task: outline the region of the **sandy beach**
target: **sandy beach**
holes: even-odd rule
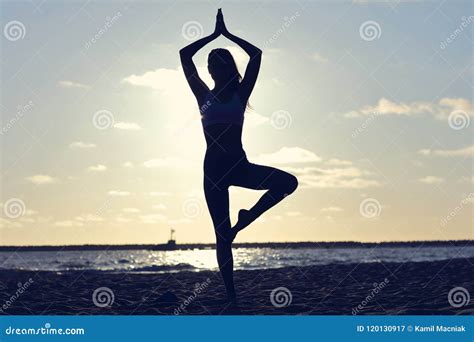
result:
[[[215,272],[185,272],[162,274],[142,274],[87,271],[83,272],[62,272],[0,271],[0,314],[17,315],[178,315],[277,315],[281,314],[326,315],[430,315],[453,314],[474,315],[474,301],[457,308],[449,303],[448,294],[454,287],[462,287],[474,294],[473,266],[474,259],[453,259],[445,261],[410,263],[373,263],[301,267],[235,272],[235,279],[240,297],[238,307],[230,307],[224,300],[224,290],[219,274]]]

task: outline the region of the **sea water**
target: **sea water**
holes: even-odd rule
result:
[[[158,273],[188,271],[217,270],[215,250],[211,249],[191,249],[189,250],[159,251],[139,250],[65,251],[17,252],[0,252],[0,269],[9,269],[43,271],[93,270],[117,272],[149,272]],[[234,265],[236,270],[249,270],[298,266],[324,265],[331,264],[352,264],[378,262],[393,262],[397,263],[410,262],[436,261],[457,258],[474,258],[474,246],[459,247],[455,246],[449,247],[444,246],[434,247],[378,247],[369,248],[240,248],[234,249]]]

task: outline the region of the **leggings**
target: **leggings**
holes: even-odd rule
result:
[[[296,177],[284,171],[271,167],[254,164],[249,162],[243,150],[241,153],[207,153],[204,164],[204,188],[206,200],[216,233],[217,242],[226,238],[231,226],[229,215],[229,194],[228,189],[230,185],[257,190],[268,190],[252,209],[259,215],[280,201],[286,196],[294,192],[298,184]]]
[[[229,214],[229,193],[228,188],[232,185],[251,189],[267,191],[249,211],[254,219],[276,204],[295,190],[298,184],[296,177],[286,172],[275,168],[253,164],[248,161],[244,152],[230,153],[212,152],[212,149],[208,149],[204,164],[204,188],[206,200],[213,223],[216,235],[216,250],[219,267],[229,298],[235,298],[235,291],[233,277],[232,235],[236,231],[232,229]]]

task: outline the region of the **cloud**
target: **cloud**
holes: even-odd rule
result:
[[[253,110],[247,110],[245,113],[245,125],[247,125],[251,127],[257,127],[270,122],[270,120],[268,117],[264,116]]]
[[[172,219],[168,220],[168,224],[178,225],[179,224],[189,224],[193,222],[192,220],[185,218],[181,218],[177,219]]]
[[[150,192],[149,195],[153,197],[161,197],[170,196],[171,194],[172,193],[161,191],[152,191],[154,192]]]
[[[122,208],[123,212],[130,213],[139,213],[140,211],[140,209],[136,208],[123,208],[123,210]]]
[[[286,84],[285,82],[278,78],[275,77],[271,79],[273,83],[277,86],[285,86]]]
[[[75,149],[88,149],[95,148],[96,146],[95,144],[91,143],[87,143],[80,141],[75,141],[70,144],[69,147]]]
[[[374,186],[382,186],[377,180],[371,179],[373,175],[371,172],[360,169],[354,165],[351,161],[334,158],[324,160],[313,152],[299,147],[284,147],[274,153],[262,154],[255,158],[257,162],[263,164],[280,164],[283,169],[296,175],[302,187],[307,188],[352,188],[359,189]],[[314,163],[323,165],[315,167]],[[296,166],[299,164],[307,164],[303,166]]]
[[[84,222],[100,222],[104,221],[104,219],[98,215],[94,214],[86,214],[84,215],[83,215],[75,217],[76,222],[77,221]]]
[[[382,4],[386,4],[393,8],[397,6],[400,3],[420,2],[422,1],[420,0],[352,0],[352,3],[362,5],[375,4],[377,5]]]
[[[88,89],[92,88],[88,85],[77,82],[65,80],[63,80],[58,82],[58,85],[65,88],[71,88],[84,89]]]
[[[134,166],[132,162],[126,161],[128,162],[124,162],[122,165],[122,167],[127,168],[133,168],[133,166]]]
[[[321,161],[321,158],[312,152],[303,148],[297,147],[282,147],[281,149],[273,153],[263,154],[259,155],[256,159],[257,163],[270,164],[283,164],[304,163],[317,162]]]
[[[119,223],[126,223],[131,222],[131,219],[123,217],[119,215],[119,216],[115,218],[115,221]]]
[[[72,227],[83,226],[83,223],[71,220],[65,220],[63,221],[58,221],[54,223],[55,226],[62,227]]]
[[[333,206],[332,207],[328,207],[324,208],[321,209],[322,212],[339,212],[343,211],[343,209],[339,207]]]
[[[171,94],[175,96],[181,95],[183,94],[174,94],[178,90],[182,90],[188,88],[181,66],[175,69],[160,68],[150,71],[148,71],[140,75],[136,75],[134,74],[127,77],[122,80],[123,83],[127,83],[134,86],[145,87]],[[205,70],[207,72],[205,68],[198,68],[201,78]]]
[[[343,168],[324,168],[314,167],[292,168],[290,167],[285,169],[295,174],[297,177],[302,187],[307,188],[347,188],[360,189],[370,187],[377,187],[382,185],[377,180],[371,179],[372,173],[353,166],[349,167]]]
[[[463,148],[450,150],[432,149],[422,149],[418,151],[418,154],[425,156],[438,156],[442,157],[453,156],[473,156],[474,154],[474,145]]]
[[[354,118],[368,116],[414,116],[424,114],[428,114],[438,119],[443,120],[447,119],[452,112],[459,110],[465,113],[469,116],[474,116],[473,105],[469,100],[461,98],[442,98],[438,103],[434,103],[423,101],[416,101],[408,103],[400,102],[399,103],[393,102],[385,98],[381,98],[375,106],[366,106],[358,110],[355,110],[347,113],[343,116],[350,118]]]
[[[330,159],[324,162],[325,165],[332,166],[348,166],[352,165],[352,162],[350,161],[333,158],[334,159]]]
[[[26,178],[26,180],[36,185],[43,185],[55,183],[57,182],[57,179],[54,178],[48,175],[38,174],[39,175],[34,175]]]
[[[23,226],[20,222],[13,220],[8,220],[1,217],[0,218],[0,228],[5,227],[13,227],[18,228]]]
[[[157,91],[160,91],[175,98],[183,98],[182,90],[186,90],[186,94],[190,91],[184,76],[181,65],[175,69],[165,68],[160,68],[146,72],[140,75],[133,74],[123,79],[122,82],[127,83],[134,86],[147,87]],[[246,70],[242,68],[249,58],[241,49],[233,46],[226,47],[234,57],[236,63],[240,70]],[[205,65],[197,66],[197,68],[199,75],[207,85],[212,85],[213,81]]]
[[[435,176],[426,176],[424,177],[419,179],[420,182],[427,184],[439,184],[444,182],[445,181],[444,178],[437,177]]]
[[[113,196],[122,197],[129,196],[130,194],[130,193],[126,191],[112,190],[108,192],[108,195]]]
[[[347,117],[360,117],[372,115],[380,116],[385,115],[402,115],[409,116],[417,114],[426,113],[431,113],[433,110],[433,106],[431,103],[423,102],[413,102],[409,104],[403,103],[396,103],[389,100],[385,98],[381,98],[376,106],[366,106],[362,108],[357,111],[353,111],[345,115]]]
[[[317,53],[313,53],[311,56],[311,58],[315,61],[319,63],[327,63],[328,61],[328,59],[324,57]]]
[[[113,127],[117,129],[126,130],[141,130],[141,128],[137,123],[129,122],[116,122]]]
[[[148,215],[143,215],[139,216],[140,219],[142,223],[149,224],[155,224],[161,222],[166,221],[166,216],[161,214],[146,214]]]
[[[105,165],[99,164],[97,165],[91,166],[86,170],[93,172],[103,172],[107,170],[107,167]]]
[[[474,118],[474,106],[472,102],[466,99],[462,98],[442,98],[439,102],[439,107],[435,115],[437,119],[444,120],[450,120],[450,125],[456,123],[458,119],[468,121],[472,118]]]
[[[163,204],[156,204],[151,206],[153,207],[151,208],[159,210],[164,210],[168,208]]]
[[[188,160],[176,157],[165,157],[163,158],[155,158],[144,162],[143,165],[147,168],[173,167],[185,167],[190,165],[190,161]]]
[[[164,131],[163,134],[168,135],[175,139],[184,137],[187,140],[202,139],[202,133],[194,127],[201,125],[201,118],[198,106],[194,97],[187,83],[181,67],[174,69],[160,68],[140,74],[134,74],[124,78],[122,83],[141,88],[148,89],[153,91],[153,98],[156,99],[156,106],[162,114],[161,120],[165,123],[163,127]],[[205,81],[209,85],[213,83],[206,69],[198,67],[199,74]],[[198,150],[198,145],[194,144],[195,145],[186,147],[187,152],[192,149]],[[185,148],[183,147],[177,146],[177,148]]]
[[[187,83],[181,66],[174,68],[159,68],[139,74],[133,74],[123,78],[121,82],[136,87],[141,87],[156,92],[157,106],[166,117],[162,120],[166,123],[164,127],[168,134],[178,135],[185,135],[189,139],[200,138],[201,132],[193,127],[201,124],[199,109],[195,99]],[[269,118],[252,110],[248,110],[245,114],[246,125],[253,127],[261,126],[270,122]],[[228,46],[229,51],[232,53],[239,69],[243,73],[249,58],[240,48],[233,46]],[[199,75],[209,88],[213,88],[214,83],[207,69],[207,65],[198,65],[197,68]]]
[[[463,182],[469,182],[473,184],[474,184],[474,175],[471,175],[469,179],[469,177],[463,177],[458,181]]]
[[[249,60],[249,56],[239,47],[230,45],[225,47],[224,48],[229,50],[234,58],[235,61],[238,67],[241,74],[245,71],[247,64]]]

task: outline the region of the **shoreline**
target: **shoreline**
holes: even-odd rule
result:
[[[474,300],[459,308],[450,305],[448,293],[454,288],[462,287],[471,291],[474,287],[474,258],[426,262],[343,264],[240,271],[235,271],[235,280],[239,301],[238,307],[231,307],[225,301],[225,292],[219,273],[210,271],[146,274],[93,271],[80,272],[76,271],[59,272],[43,271],[0,271],[0,308],[9,301],[9,305],[0,314],[15,315],[193,315],[291,315],[295,314],[310,315],[449,315],[474,315]],[[103,293],[102,300],[113,298],[110,305],[100,307],[94,303],[93,294],[101,289],[110,289]],[[19,284],[32,283],[12,302],[12,297],[18,290]]]
[[[309,241],[303,242],[280,242],[258,243],[234,243],[232,248],[364,248],[385,247],[389,248],[404,247],[433,247],[474,246],[474,240],[434,240],[430,241],[403,241],[381,242],[360,242],[350,241],[328,242],[313,242]],[[50,251],[80,251],[103,250],[176,250],[203,249],[215,249],[215,243],[199,243],[197,244],[175,244],[171,248],[169,244],[135,244],[113,245],[96,244],[76,245],[56,245],[26,246],[0,246],[0,252]]]

